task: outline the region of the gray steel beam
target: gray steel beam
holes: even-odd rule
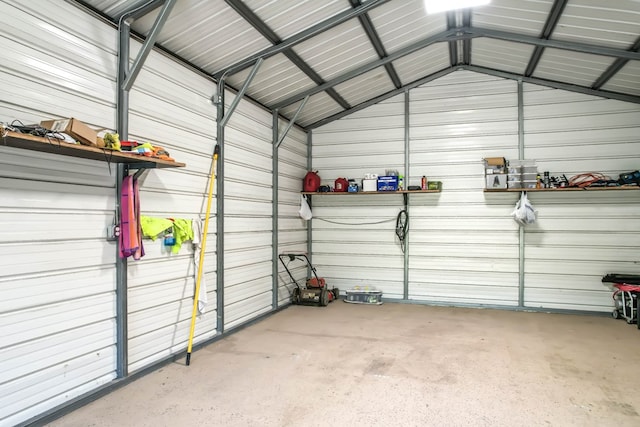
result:
[[[469,65],[471,64],[471,39],[463,39],[463,63]],[[471,27],[471,9],[464,9],[463,12],[463,21],[462,23],[463,27]]]
[[[524,85],[522,79],[518,79],[517,84],[518,112],[518,151],[519,159],[525,159],[524,146]],[[519,225],[519,279],[518,302],[518,307],[524,307],[525,276],[525,231],[524,226]]]
[[[225,87],[224,80],[220,80],[217,86],[218,93],[216,94],[217,122],[217,127],[216,142],[219,148],[218,162],[216,166],[216,305],[217,327],[218,333],[222,334],[224,330],[225,315],[224,310],[224,244],[225,240],[224,235],[224,212],[225,208],[224,199],[224,169],[225,143],[224,145],[225,131],[224,126],[220,125],[225,113]]]
[[[450,62],[451,66],[455,66],[458,62],[457,41],[449,41],[449,50]],[[456,27],[456,18],[455,11],[448,11],[446,15],[447,21],[447,30],[450,30]]]
[[[220,122],[220,126],[224,128],[232,116],[247,90],[262,64],[263,60],[262,58],[259,58],[254,65],[252,69],[239,92],[236,95],[230,106],[228,111],[225,113]]]
[[[543,39],[549,39],[557,24],[568,1],[569,0],[555,0],[550,13],[544,26],[540,38]],[[537,45],[530,59],[524,75],[528,77],[533,74],[538,64],[544,50],[544,47]]]
[[[592,89],[599,89],[603,86],[616,74],[627,64],[628,60],[618,58],[596,81],[592,86]],[[634,52],[638,52],[640,49],[640,36],[628,51]]]
[[[294,115],[289,122],[282,135],[279,138],[275,137],[277,138],[276,147],[279,147],[292,127],[295,123],[301,112],[309,99],[309,95],[305,97],[296,111]]]
[[[281,108],[292,104],[302,99],[306,96],[310,96],[323,91],[329,88],[372,70],[407,55],[436,43],[440,42],[444,42],[466,36],[455,36],[457,29],[451,29],[431,36],[400,49],[384,58],[376,60],[343,74],[320,85],[294,95],[274,105],[274,108]]]
[[[122,85],[125,91],[130,90],[146,59],[154,45],[156,40],[166,21],[172,9],[175,4],[176,0],[165,0],[164,6],[158,15],[142,47],[137,56]]]
[[[277,309],[278,305],[278,290],[279,250],[279,193],[278,189],[279,185],[279,144],[277,143],[279,134],[279,117],[278,110],[273,110],[272,125],[272,309]]]
[[[135,5],[125,12],[119,17],[119,20],[127,20],[129,19],[136,20],[143,16],[147,15],[149,13],[164,4],[165,0],[152,0],[147,2],[141,1],[139,5]]]
[[[116,378],[123,378],[128,376],[128,319],[127,282],[127,260],[120,257],[119,245],[116,245],[116,261],[115,265],[116,270]],[[128,22],[121,21],[119,29],[118,68],[117,83],[117,129],[121,139],[128,140],[128,126],[129,92],[123,88],[122,83],[126,77],[129,68],[130,42],[130,26]],[[116,223],[121,223],[120,212],[121,207],[120,202],[122,194],[122,183],[124,178],[128,173],[128,168],[123,164],[118,164],[116,176]]]
[[[311,263],[313,262],[312,257],[313,243],[313,239],[312,226],[313,216],[311,220],[307,221],[307,255]],[[307,130],[307,170],[310,171],[312,170],[312,141],[313,137],[312,130]],[[311,272],[309,267],[307,267],[307,277],[310,277]],[[312,206],[312,200],[309,196],[308,201],[311,208]]]
[[[406,190],[409,182],[410,174],[410,96],[409,89],[405,89],[404,94],[404,186],[403,190]],[[405,238],[403,256],[403,300],[409,300],[409,284],[408,280],[409,276],[409,251],[410,247],[409,242],[410,236],[408,232]],[[410,202],[407,194],[403,194],[407,203],[406,208],[408,212]]]
[[[507,41],[545,47],[591,54],[633,60],[640,60],[640,53],[619,49],[574,42],[548,39],[550,40],[541,39],[523,34],[518,34],[497,30],[473,27],[464,29],[467,35],[478,37],[485,37]]]
[[[282,41],[273,30],[266,25],[255,13],[240,0],[225,0],[229,5],[267,39],[274,45],[278,45]],[[288,59],[317,84],[321,84],[325,81],[308,64],[291,49],[288,49],[282,52]],[[333,88],[327,89],[327,94],[331,97],[343,108],[350,108],[350,106]]]
[[[597,90],[587,87],[538,78],[532,77],[528,77],[513,73],[477,66],[467,66],[465,65],[458,68],[513,80],[517,80],[522,79],[523,82],[530,83],[579,93],[628,102],[640,104],[640,96],[629,95],[616,92]]]
[[[357,105],[348,110],[343,111],[320,120],[307,126],[308,131],[314,129],[363,109],[392,97],[408,90],[445,76],[459,68],[460,67],[450,67],[437,72],[417,80],[398,89],[395,89],[386,93]]]
[[[369,0],[357,8],[347,10],[336,15],[306,29],[274,46],[270,47],[259,52],[229,66],[213,74],[214,79],[218,79],[224,74],[233,74],[247,68],[259,58],[267,58],[282,52],[319,34],[388,2],[389,0]]]
[[[361,14],[358,18],[364,30],[371,42],[379,57],[379,58],[383,58],[387,56],[387,54],[383,44],[368,14]],[[402,85],[401,81],[392,63],[387,63],[385,66],[386,71],[395,87],[399,89]],[[352,7],[356,8],[362,4],[362,0],[350,0]]]

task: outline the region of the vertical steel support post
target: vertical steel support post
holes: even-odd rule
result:
[[[218,92],[216,95],[217,117],[216,116],[217,130],[216,141],[219,148],[218,163],[216,167],[216,280],[216,302],[217,324],[217,332],[221,335],[224,331],[224,150],[224,126],[221,122],[225,113],[225,87],[224,78],[217,84]]]
[[[408,185],[410,172],[410,102],[409,90],[404,91],[404,186],[403,190],[405,190]],[[404,243],[405,246],[403,255],[404,255],[403,267],[404,271],[404,285],[403,300],[409,300],[409,244],[410,236],[407,232]],[[405,198],[405,204],[408,214],[410,201],[406,193],[402,196]]]
[[[279,264],[278,266],[279,226],[279,196],[278,192],[279,158],[278,154],[279,150],[279,123],[278,108],[273,111],[272,138],[273,143],[272,148],[272,273],[273,277],[272,292],[272,310],[278,309],[278,284],[279,286],[278,274]]]
[[[519,279],[518,302],[518,307],[524,307],[524,295],[525,283],[524,281],[525,277],[524,273],[525,259],[525,231],[523,226],[519,224]],[[521,78],[517,82],[518,114],[518,151],[520,159],[524,159],[524,117],[523,82]]]
[[[116,251],[116,368],[117,379],[128,376],[128,326],[127,281],[127,260],[120,257],[119,244],[116,244]],[[130,47],[129,43],[130,35],[130,24],[124,19],[120,21],[119,32],[118,70],[117,83],[117,129],[121,140],[128,140],[128,132],[129,91],[125,89],[123,84],[129,69],[129,63]],[[120,204],[122,193],[122,181],[128,173],[128,169],[123,163],[118,163],[116,177],[116,223],[120,223]]]
[[[313,216],[311,220],[307,221],[307,253],[309,260],[311,264],[313,263],[312,258],[312,247],[313,249],[312,240],[313,237],[312,232],[312,226]],[[307,171],[312,171],[312,130],[308,130],[307,137]],[[307,277],[310,277],[311,272],[308,267]],[[310,206],[312,205],[310,197],[309,200]]]

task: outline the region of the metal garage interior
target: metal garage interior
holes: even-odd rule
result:
[[[521,192],[486,192],[483,158],[534,159],[541,170],[569,176],[594,171],[611,177],[640,168],[640,4],[635,0],[493,0],[487,5],[427,15],[423,0],[66,0],[1,0],[0,123],[23,124],[73,117],[96,129],[117,130],[122,140],[146,141],[165,148],[186,167],[139,168],[141,211],[153,217],[204,220],[210,183],[216,181],[202,276],[206,308],[195,324],[193,362],[185,367],[197,273],[191,244],[169,254],[159,241],[145,241],[145,256],[139,260],[122,259],[105,232],[115,221],[124,176],[137,171],[108,157],[92,160],[0,144],[0,426],[27,425],[526,425],[640,425],[640,330],[612,317],[612,288],[600,280],[607,273],[640,274],[640,191],[529,192],[538,215],[536,223],[521,227],[510,215]],[[292,285],[277,255],[307,251],[320,275],[337,288],[373,287],[383,292],[384,305],[351,305],[337,301],[326,307],[290,306]],[[310,197],[314,219],[300,219],[302,181],[308,170],[317,170],[327,186],[339,177],[359,179],[370,173],[400,170],[407,185],[418,185],[422,176],[442,182],[442,192],[432,193]],[[404,252],[395,235],[396,215],[405,206],[411,219]],[[307,278],[305,265],[292,268],[297,280]],[[216,143],[221,154],[212,162]]]

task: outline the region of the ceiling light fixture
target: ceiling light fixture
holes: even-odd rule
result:
[[[433,14],[453,10],[473,7],[486,5],[490,3],[490,0],[425,0],[425,7],[428,14]]]

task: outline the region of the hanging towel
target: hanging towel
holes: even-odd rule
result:
[[[154,240],[162,233],[173,226],[173,222],[171,220],[164,218],[160,218],[141,215],[140,219],[143,236],[150,238]]]
[[[192,229],[193,237],[192,241],[194,252],[193,262],[194,264],[194,277],[197,282],[198,269],[201,250],[202,234],[203,227],[202,222],[199,218],[192,220]],[[208,302],[205,275],[203,270],[201,277],[199,294],[198,297],[198,310],[199,314],[204,314],[207,302]]]
[[[119,244],[120,248],[120,258],[127,258],[132,255],[135,260],[140,259],[144,254],[141,237],[142,237],[139,213],[139,188],[137,180],[134,180],[133,176],[129,175],[123,179],[122,188],[122,193],[120,203],[120,211],[121,227]]]

